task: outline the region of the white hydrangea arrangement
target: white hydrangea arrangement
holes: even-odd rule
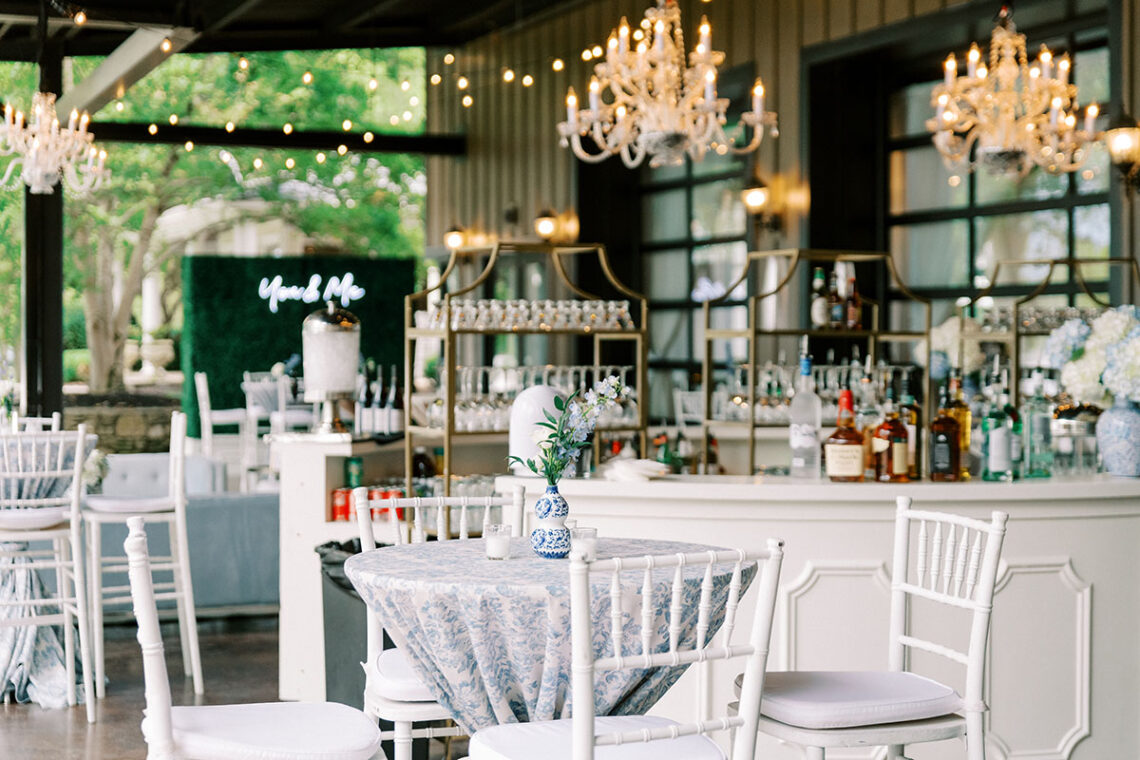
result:
[[[961,333],[964,326],[971,332],[979,332],[979,324],[971,318],[962,319],[957,316],[951,316],[938,326],[931,329],[930,335],[933,373],[937,380],[942,378],[950,367],[958,367],[965,375],[981,370],[985,362],[985,357],[978,340],[961,341]],[[925,353],[923,342],[919,342],[916,348],[916,356],[920,365],[924,363]],[[940,361],[939,353],[944,357],[944,361]]]
[[[1114,396],[1140,402],[1140,315],[1134,305],[1126,305],[1107,310],[1094,320],[1087,332],[1067,322],[1052,333],[1046,343],[1045,356],[1047,361],[1061,363],[1061,385],[1078,402],[1105,406]],[[1066,346],[1070,355],[1064,357]]]

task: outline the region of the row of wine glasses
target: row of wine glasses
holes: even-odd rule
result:
[[[453,330],[502,331],[531,329],[536,330],[635,330],[628,300],[541,300],[453,299],[450,303],[450,315],[443,303],[430,312],[428,321],[430,329],[441,329],[449,325]]]
[[[1018,310],[1018,321],[1023,332],[1049,332],[1070,319],[1080,319],[1090,323],[1103,312],[1101,307],[1075,307],[1071,306],[1055,307],[1024,306]],[[1009,332],[1013,325],[1013,309],[1009,306],[998,306],[983,310],[978,317],[982,333],[1000,333]]]
[[[634,368],[630,366],[606,365],[559,366],[546,365],[517,367],[483,367],[461,366],[456,369],[457,382],[454,420],[455,430],[469,432],[496,432],[509,430],[511,404],[519,391],[538,385],[549,385],[565,398],[575,391],[584,394],[598,382],[610,376],[617,376],[624,385],[629,385]],[[599,420],[599,427],[619,427],[637,424],[639,417],[637,394],[631,390],[630,394],[618,404],[606,410]],[[442,391],[433,398],[427,408],[427,423],[429,427],[442,429],[446,423],[446,402]]]

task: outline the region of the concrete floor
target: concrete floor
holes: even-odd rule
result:
[[[83,705],[63,710],[45,710],[34,704],[0,704],[0,757],[4,760],[146,760],[146,746],[139,727],[144,703],[141,656],[133,625],[106,626],[106,670],[109,680],[105,697],[97,703],[97,723],[87,724]],[[200,646],[204,672],[205,694],[198,703],[211,704],[276,701],[278,652],[277,621],[275,617],[200,621]],[[176,624],[163,624],[163,634],[174,705],[195,704],[191,680],[183,677]],[[432,757],[444,757],[442,743],[433,742]],[[458,742],[453,757],[464,757]]]

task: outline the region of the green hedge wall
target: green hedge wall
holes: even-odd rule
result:
[[[188,415],[189,435],[198,438],[200,431],[194,373],[202,370],[208,374],[212,406],[216,409],[245,406],[240,385],[244,371],[268,371],[273,364],[301,351],[301,325],[307,315],[323,306],[323,301],[279,300],[276,314],[259,292],[264,277],[270,283],[279,274],[285,286],[307,286],[314,275],[319,275],[321,296],[332,277],[343,278],[349,272],[365,294],[346,307],[361,319],[361,352],[384,366],[403,363],[403,297],[413,290],[415,261],[408,259],[370,259],[346,256],[311,256],[284,258],[247,258],[212,256],[188,256],[183,259],[184,327],[182,337],[181,368],[184,374],[182,408]]]

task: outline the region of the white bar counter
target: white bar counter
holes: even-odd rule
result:
[[[891,551],[896,495],[910,495],[921,508],[950,511],[986,520],[995,508],[1010,514],[992,621],[988,699],[991,709],[987,743],[989,760],[1140,758],[1140,481],[1109,478],[1050,479],[1003,483],[836,484],[768,477],[674,476],[644,482],[565,480],[559,487],[579,525],[597,527],[602,535],[680,539],[728,547],[759,547],[771,535],[787,541],[769,669],[853,669],[886,667]],[[949,630],[949,644],[964,648],[969,625],[915,604],[911,614],[915,631]],[[694,673],[688,673],[655,710],[679,719],[691,716],[701,687]],[[913,655],[917,670],[963,689],[961,667],[920,651]],[[954,741],[911,747],[906,754],[916,760],[965,757],[963,745]],[[498,489],[525,482],[530,504],[545,487],[540,479],[501,476]],[[799,757],[794,749],[766,741],[757,756],[779,760]],[[714,669],[710,696],[718,701],[729,691],[730,671]],[[881,758],[871,750],[835,751],[828,758]]]

